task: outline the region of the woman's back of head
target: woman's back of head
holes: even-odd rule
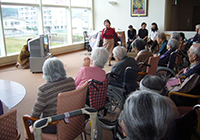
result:
[[[53,58],[49,58],[44,62],[42,70],[43,70],[43,77],[46,81],[50,82],[54,82],[60,80],[60,79],[64,79],[66,76],[66,71],[65,71],[63,62],[58,59],[54,57]]]
[[[91,58],[93,62],[93,64],[99,67],[103,68],[106,63],[108,62],[109,58],[109,53],[106,48],[102,47],[96,47],[96,48],[92,50],[91,54]]]
[[[125,126],[123,129],[129,138],[133,140],[156,140],[167,139],[167,137],[170,133],[171,126],[171,122],[173,118],[173,114],[171,105],[169,103],[163,96],[156,93],[149,92],[144,90],[140,90],[140,91],[133,92],[127,99],[124,106],[124,109],[121,114],[121,119],[123,122]]]

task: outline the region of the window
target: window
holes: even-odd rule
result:
[[[24,20],[21,13],[19,12],[24,12],[20,10],[23,9],[30,9],[29,7],[13,6],[2,6],[2,7],[3,22],[7,23],[10,22],[10,24],[9,26],[5,26],[4,28],[5,42],[7,53],[9,55],[15,54],[20,52],[21,48],[26,44],[26,40],[29,38],[31,38],[37,36],[38,32],[37,29],[31,27],[31,20]],[[28,19],[28,17],[25,18]]]
[[[88,10],[86,9],[73,8],[72,11],[72,24],[73,38],[73,42],[78,42],[83,41],[83,31],[88,30],[89,28],[88,19],[89,21]]]
[[[1,0],[2,2],[6,2],[19,3],[26,3],[35,4],[37,0]]]
[[[45,34],[49,34],[49,40],[50,48],[68,44],[67,35],[67,30],[62,28],[61,25],[67,25],[67,20],[66,9],[64,8],[44,7],[43,7],[44,31]],[[47,18],[47,17],[51,17],[52,18]],[[61,20],[62,18],[62,22]],[[63,14],[60,14],[61,13]]]
[[[65,5],[65,3],[66,5],[65,0],[42,0],[42,4],[47,4],[60,5]]]
[[[26,40],[29,38],[33,38],[41,34],[49,34],[49,42],[50,48],[71,45],[72,43],[83,42],[83,31],[90,29],[89,18],[91,22],[92,20],[89,14],[90,9],[93,0],[0,0],[0,4],[1,8],[0,11],[2,15],[2,23],[0,23],[0,29],[4,29],[4,34],[0,36],[0,56],[14,55],[19,53],[23,45],[26,44]],[[71,27],[72,34],[67,30]],[[41,14],[44,17],[40,17]],[[44,27],[43,30],[40,28]]]
[[[74,6],[86,6],[87,8],[88,4],[88,0],[71,0],[71,5]]]

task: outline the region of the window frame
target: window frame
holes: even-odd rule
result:
[[[1,54],[0,57],[6,57],[8,56],[6,47],[4,31],[3,19],[2,12],[2,6],[27,6],[36,7],[37,13],[36,11],[37,16],[38,26],[38,35],[40,34],[44,34],[43,10],[41,9],[44,7],[49,7],[62,8],[66,8],[67,16],[67,28],[68,44],[63,46],[57,46],[57,48],[67,46],[73,46],[73,44],[80,44],[84,42],[82,41],[77,43],[73,43],[72,22],[72,8],[85,9],[87,9],[89,12],[89,19],[88,19],[89,29],[93,29],[93,0],[89,0],[89,5],[87,6],[71,6],[71,0],[67,0],[65,1],[65,5],[53,4],[42,4],[42,0],[38,0],[38,2],[36,3],[26,3],[8,2],[0,2],[0,32],[2,35],[0,38],[0,45],[2,46],[0,49]],[[30,17],[32,17],[31,13],[29,16]],[[23,7],[23,11],[25,10]],[[63,29],[65,29],[64,27],[63,25]]]

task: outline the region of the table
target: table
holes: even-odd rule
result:
[[[10,109],[17,105],[24,97],[26,93],[26,89],[20,84],[16,82],[5,80],[0,79],[0,98],[8,107]]]

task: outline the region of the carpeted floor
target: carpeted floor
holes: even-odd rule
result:
[[[45,81],[42,77],[42,73],[34,73],[34,74],[30,72],[30,69],[21,69],[15,68],[14,64],[13,66],[4,67],[0,67],[0,79],[8,80],[17,82],[21,84],[25,87],[26,91],[26,94],[24,98],[19,104],[13,107],[17,109],[18,128],[21,133],[21,140],[24,140],[24,128],[22,120],[22,116],[26,114],[30,114],[35,101],[37,96],[37,90],[40,85],[44,83],[45,83]],[[81,51],[71,53],[65,54],[64,54],[57,56],[56,57],[61,60],[64,64],[67,72],[67,76],[75,77],[82,65],[82,61],[84,57],[89,56],[90,58],[90,53],[85,50]],[[104,130],[103,133],[103,138],[101,139],[106,139],[108,140],[112,138],[112,133]],[[107,73],[111,70],[111,66],[110,68],[107,63],[104,69]],[[135,56],[135,53],[129,53],[129,56]],[[112,61],[112,65],[116,63],[115,61]]]

